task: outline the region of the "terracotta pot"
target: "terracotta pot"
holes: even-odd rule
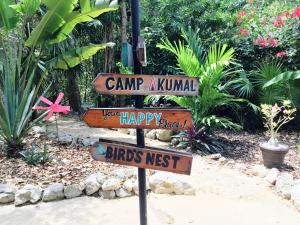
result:
[[[280,168],[283,164],[285,155],[286,155],[289,150],[289,148],[287,145],[279,144],[277,146],[269,144],[270,143],[265,142],[260,144],[260,148],[262,152],[263,160],[264,165],[268,168],[272,168],[275,167]]]

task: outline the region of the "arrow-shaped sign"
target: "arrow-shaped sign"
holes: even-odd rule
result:
[[[95,108],[93,109],[88,109],[84,116],[83,115],[83,119],[90,127],[105,128],[129,128],[152,129],[158,129],[181,130],[189,130],[192,126],[191,111],[184,109],[172,109],[150,108],[139,109],[129,108]]]

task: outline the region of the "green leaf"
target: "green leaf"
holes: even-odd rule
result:
[[[1,0],[0,3],[0,28],[3,27],[7,30],[13,29],[16,25],[19,19],[19,18],[16,11],[11,7],[8,5],[12,2],[8,0]]]
[[[62,54],[54,58],[48,62],[49,67],[51,68],[67,70],[68,69],[74,67],[79,64],[83,61],[88,59],[99,51],[113,45],[113,43],[108,43],[104,44],[100,44],[96,45],[92,44],[91,45],[73,49]]]
[[[57,33],[56,37],[52,40],[49,42],[52,44],[58,43],[68,38],[69,33],[70,34],[77,24],[86,22],[90,22],[94,20],[97,17],[106,12],[113,11],[118,9],[118,6],[109,6],[107,7],[96,8],[92,8],[88,11],[85,11],[87,10],[81,12],[77,11],[73,12],[68,18],[66,22]]]
[[[18,12],[24,14],[28,16],[31,16],[35,14],[35,13],[38,9],[41,3],[41,0],[22,0],[19,4],[11,6],[13,8]]]
[[[33,47],[39,44],[43,43],[52,39],[57,31],[66,23],[66,18],[68,18],[74,9],[75,5],[77,4],[78,0],[43,0],[42,2],[48,7],[48,11],[47,12],[43,17],[41,21],[33,31],[28,39],[25,44],[28,46]]]
[[[84,13],[88,12],[92,9],[91,8],[90,0],[80,0],[80,2],[81,12]]]
[[[289,81],[293,80],[300,79],[300,71],[287,71],[289,72],[285,72],[278,75],[266,83],[263,87],[264,88],[268,87],[274,84],[276,84],[283,81]]]

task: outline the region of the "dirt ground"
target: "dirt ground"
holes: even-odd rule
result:
[[[274,192],[273,187],[269,187],[262,178],[249,176],[241,172],[236,163],[233,167],[195,155],[194,158],[191,176],[184,176],[196,189],[196,196],[159,195],[150,193],[148,197],[148,217],[149,225],[165,225],[169,224],[180,225],[269,225],[299,225],[300,214],[290,202],[282,199]],[[123,199],[105,200],[95,197],[83,197],[62,201],[17,207],[13,205],[0,206],[0,225],[70,225],[139,225],[138,196]],[[116,168],[112,166],[89,160],[86,150],[77,146],[64,147],[59,150],[55,149],[55,141],[48,139],[49,143],[54,145],[53,150],[58,155],[54,166],[61,166],[59,170],[50,169],[54,164],[44,167],[45,171],[49,172],[50,180],[45,178],[45,185],[50,182],[55,181],[61,182],[70,175],[61,176],[63,171],[75,172],[73,179],[83,179],[86,173],[99,170]],[[80,122],[68,118],[59,121],[59,133],[71,133],[79,138],[89,137],[96,140],[100,137],[105,138],[127,141],[134,143],[135,137],[111,130],[103,129],[90,129]],[[36,169],[32,167],[26,172],[19,161],[14,161],[15,166],[11,173],[5,173],[4,177],[10,177],[14,181],[18,173],[22,173],[20,186],[25,183],[29,173],[33,177],[31,181],[38,180],[43,167]],[[148,145],[168,148],[170,144],[152,140],[146,140]],[[70,166],[62,166],[58,164],[65,158],[70,161]],[[243,160],[235,159],[243,169],[249,164],[244,164]],[[230,134],[231,141],[239,147],[235,139],[242,139]],[[49,132],[56,132],[53,124],[48,127]],[[74,163],[81,164],[82,168],[75,169]],[[244,148],[234,149],[234,154]],[[259,162],[256,160],[250,160],[250,164]]]
[[[263,183],[264,181],[257,177],[250,177],[233,169],[223,167],[203,161],[200,157],[196,157],[195,159],[191,176],[184,176],[193,183],[197,190],[196,196],[159,195],[150,193],[148,197],[148,217],[149,225],[165,225],[169,224],[180,225],[262,225],[299,225],[300,217],[300,213],[287,201],[281,199]],[[80,197],[75,199],[48,203],[40,203],[36,205],[30,205],[22,207],[15,207],[14,205],[0,206],[0,225],[6,225],[78,225],[139,225],[138,197],[131,197],[123,199],[111,200],[105,200],[94,197]]]

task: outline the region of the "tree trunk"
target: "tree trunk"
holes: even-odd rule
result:
[[[77,75],[75,71],[71,69],[72,70],[67,71],[68,87],[67,89],[69,101],[70,106],[72,110],[80,115],[83,113],[83,109],[81,105],[81,99],[79,86],[77,80]]]
[[[121,35],[121,43],[123,43],[127,42],[127,17],[126,4],[126,0],[121,0],[120,9],[121,7],[121,33],[120,31]]]

